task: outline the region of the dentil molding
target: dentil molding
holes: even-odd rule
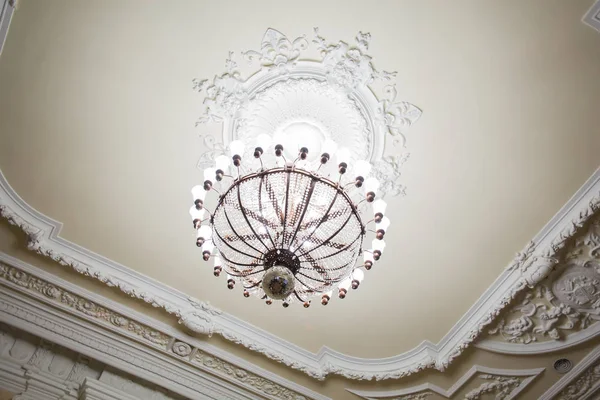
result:
[[[330,139],[349,148],[353,160],[369,160],[373,165],[372,173],[381,183],[379,196],[404,194],[404,188],[399,181],[402,166],[409,154],[386,154],[386,140],[405,148],[405,131],[421,117],[421,109],[397,98],[397,89],[393,80],[397,72],[377,71],[373,65],[368,50],[371,37],[369,33],[358,32],[353,45],[342,41],[330,43],[315,28],[312,40],[302,36],[292,40],[275,29],[268,29],[264,35],[260,49],[242,52],[240,56],[247,62],[249,71],[243,75],[234,52],[230,52],[225,64],[226,71],[211,79],[194,79],[194,89],[204,95],[202,114],[197,124],[222,123],[222,138],[207,134],[201,135],[206,148],[197,165],[201,169],[214,165],[215,157],[223,153],[230,140],[243,140],[247,145],[247,154],[242,156],[251,163],[254,140],[261,134],[269,134],[291,152],[285,156],[296,158],[298,146],[308,146],[309,159],[319,157],[322,152],[320,147],[325,140]],[[274,165],[274,156],[265,152],[262,158]],[[317,59],[310,59],[308,52],[311,46],[317,51]]]
[[[318,379],[324,379],[330,372],[351,379],[393,379],[402,377],[427,368],[443,370],[470,345],[474,343],[487,326],[491,324],[506,306],[525,288],[537,286],[559,263],[558,257],[567,244],[600,209],[600,168],[593,175],[514,260],[437,345],[426,340],[410,351],[389,358],[369,359],[349,356],[324,346],[317,354],[310,352],[215,308],[209,304],[189,297],[182,293],[60,237],[61,224],[38,212],[22,200],[12,189],[2,174],[0,174],[0,214],[11,224],[17,226],[28,235],[30,249],[80,273],[97,279],[112,287],[116,287],[128,295],[163,309],[179,318],[180,323],[193,331],[207,335],[216,334]]]
[[[424,400],[435,394],[450,399],[463,387],[475,378],[480,384],[465,394],[465,400],[478,400],[483,398],[487,395],[494,395],[496,399],[512,400],[523,390],[540,374],[545,370],[544,368],[521,370],[499,369],[475,365],[446,391],[435,384],[427,383],[405,389],[392,391],[359,391],[346,389],[350,392],[364,399],[412,400]]]

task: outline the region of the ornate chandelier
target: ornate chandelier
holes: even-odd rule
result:
[[[322,305],[327,305],[334,292],[343,300],[350,288],[357,289],[364,277],[364,270],[370,270],[383,253],[385,246],[384,235],[390,223],[385,214],[386,204],[382,199],[376,199],[379,182],[375,177],[369,177],[372,165],[365,160],[352,161],[348,150],[329,140],[319,146],[323,152],[317,157],[309,157],[309,148],[299,146],[297,151],[290,151],[268,134],[257,136],[253,152],[245,152],[246,144],[238,139],[229,144],[230,157],[223,154],[215,158],[215,165],[204,170],[204,183],[192,189],[194,203],[190,211],[197,234],[196,245],[200,247],[205,261],[212,260],[215,277],[226,273],[228,289],[234,289],[237,282],[242,286],[244,296],[256,295],[271,305],[273,300],[281,300],[284,307],[296,301],[308,308],[312,297],[320,296]],[[214,193],[215,207],[212,213],[205,206],[208,193]],[[370,246],[364,248],[368,239],[372,239]]]
[[[309,308],[312,297],[320,297],[323,305],[327,305],[334,293],[341,298],[360,286],[365,274],[382,255],[385,247],[384,236],[390,222],[385,215],[386,205],[382,197],[404,195],[404,187],[400,182],[400,170],[409,153],[394,154],[387,150],[390,138],[392,146],[405,147],[404,132],[421,116],[421,109],[400,99],[393,79],[396,73],[376,69],[368,52],[371,34],[358,32],[353,45],[343,41],[328,42],[315,27],[312,41],[306,34],[293,39],[270,27],[265,33],[259,49],[242,52],[237,56],[231,51],[225,63],[226,70],[210,79],[194,79],[193,88],[204,96],[201,116],[196,124],[220,124],[222,139],[214,136],[213,131],[200,134],[205,144],[197,166],[204,171],[204,182],[192,189],[194,203],[190,211],[197,234],[196,244],[201,248],[204,260],[212,263],[215,276],[225,275],[229,289],[241,286],[245,297],[255,295],[269,303],[280,299],[285,308],[295,301]],[[244,67],[238,64],[239,56],[249,63]]]

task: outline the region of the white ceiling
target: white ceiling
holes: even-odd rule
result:
[[[222,309],[316,353],[323,344],[349,354],[364,357],[384,357],[408,350],[426,339],[437,342],[469,308],[531,237],[540,229],[599,165],[600,141],[597,112],[600,101],[600,36],[580,21],[591,2],[537,1],[516,4],[471,2],[433,3],[413,1],[381,3],[372,8],[359,1],[341,2],[177,2],[165,7],[164,2],[21,2],[0,60],[0,168],[17,193],[38,210],[65,224],[61,236]],[[331,40],[351,41],[359,30],[372,33],[370,51],[376,68],[397,70],[400,95],[425,111],[407,139],[411,157],[404,170],[403,182],[408,188],[408,196],[392,201],[389,213],[395,222],[386,240],[391,249],[381,264],[368,273],[364,283],[344,301],[334,301],[327,307],[273,307],[228,290],[223,279],[216,280],[195,246],[188,214],[189,188],[203,178],[194,167],[203,145],[194,126],[203,100],[191,90],[191,78],[209,78],[222,71],[227,52],[258,48],[264,31],[271,26],[292,37],[310,33],[315,25]],[[221,129],[215,125],[203,128],[216,133]]]

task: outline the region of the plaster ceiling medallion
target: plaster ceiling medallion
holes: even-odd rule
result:
[[[321,55],[321,61],[299,60],[300,54],[309,47],[304,36],[291,41],[277,31],[268,29],[260,50],[241,53],[251,62],[258,60],[260,68],[244,81],[231,54],[226,63],[227,72],[214,78],[213,84],[206,88],[205,109],[201,122],[218,121],[223,122],[223,141],[204,154],[200,163],[204,168],[204,184],[192,188],[194,204],[190,211],[197,234],[197,246],[201,247],[204,261],[213,260],[215,277],[227,271],[227,285],[231,289],[240,281],[244,296],[256,295],[271,304],[273,300],[283,300],[284,307],[297,300],[309,308],[312,296],[320,296],[322,305],[327,305],[335,290],[340,298],[345,298],[349,288],[357,289],[365,274],[382,255],[385,245],[383,238],[390,222],[385,213],[386,203],[376,196],[383,181],[383,190],[398,194],[397,179],[401,162],[393,158],[383,158],[386,133],[403,138],[401,128],[408,126],[419,117],[420,111],[409,103],[395,103],[395,87],[387,85],[383,91],[389,97],[379,101],[369,86],[376,80],[389,81],[394,74],[375,70],[366,52],[371,35],[359,33],[354,47],[342,42],[329,46],[316,29],[314,42]],[[216,192],[216,205],[208,213],[204,201],[209,191]],[[371,245],[362,249],[369,232],[373,232]],[[196,89],[203,90],[205,81],[196,81]],[[225,155],[225,147],[229,148],[230,157]]]
[[[201,156],[197,166],[202,169],[213,164],[216,157],[224,152],[231,141],[240,140],[251,146],[260,135],[270,135],[283,145],[285,156],[294,159],[301,145],[310,148],[309,161],[315,160],[323,151],[324,142],[330,140],[349,149],[351,160],[367,160],[373,165],[371,174],[381,182],[380,197],[387,195],[397,196],[405,192],[399,181],[401,167],[407,158],[405,132],[421,115],[421,110],[412,104],[398,100],[396,87],[393,82],[396,72],[379,71],[374,68],[368,51],[371,34],[359,32],[353,45],[340,41],[331,45],[315,27],[312,45],[305,35],[292,40],[276,30],[269,28],[265,33],[259,50],[244,51],[240,54],[247,63],[247,73],[242,76],[242,70],[231,51],[225,63],[226,71],[214,77],[210,83],[207,79],[194,79],[194,89],[204,94],[204,109],[197,124],[222,123],[222,138],[203,134],[204,143],[208,149]],[[390,141],[403,151],[390,152],[386,142]],[[311,53],[317,59],[310,59]],[[252,153],[253,146],[247,150]]]

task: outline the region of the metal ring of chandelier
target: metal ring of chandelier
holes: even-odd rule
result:
[[[192,188],[194,203],[190,211],[197,233],[197,246],[202,247],[204,261],[214,259],[214,275],[219,276],[223,270],[227,273],[227,286],[232,290],[238,281],[243,287],[244,296],[256,295],[271,304],[273,300],[283,300],[284,307],[297,300],[308,307],[312,296],[321,296],[321,303],[327,305],[336,286],[339,298],[345,298],[349,288],[357,289],[364,277],[363,268],[369,270],[381,255],[385,246],[383,238],[390,220],[383,216],[386,206],[383,200],[374,200],[377,182],[374,178],[364,179],[371,168],[356,168],[355,178],[342,185],[342,176],[348,171],[348,164],[338,157],[338,183],[321,174],[320,168],[329,161],[330,153],[323,153],[314,171],[298,167],[295,162],[268,169],[261,169],[234,178],[226,174],[230,163],[227,156],[217,157],[217,167],[205,170],[205,183]],[[227,176],[234,180],[219,197],[214,212],[206,219],[204,201],[207,192],[214,189],[212,176],[219,182]],[[361,249],[367,232],[357,207],[362,202],[373,204],[373,218],[368,222],[375,222],[376,230],[371,230],[375,235],[371,249]],[[234,170],[240,168],[243,145],[237,141],[230,144]],[[356,190],[352,192],[347,188],[360,188],[366,183],[365,196],[355,204]],[[305,159],[309,149],[302,148],[296,161]],[[282,157],[283,146],[277,145],[274,150],[277,157]],[[262,147],[256,147],[254,157],[260,159],[263,153]],[[365,261],[358,266],[356,261],[362,253]]]

